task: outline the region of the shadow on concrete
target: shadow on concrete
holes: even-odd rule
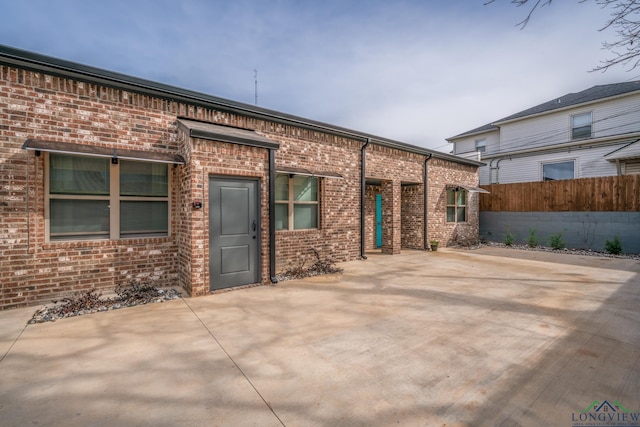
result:
[[[418,252],[394,257],[380,255],[365,262],[346,263],[345,274],[285,282],[281,284],[70,319],[54,323],[29,326],[0,365],[0,416],[3,425],[267,425],[365,426],[379,425],[514,426],[571,425],[571,414],[585,408],[595,400],[617,400],[632,410],[640,410],[640,275],[630,270],[526,260],[522,262],[485,254],[429,253]]]

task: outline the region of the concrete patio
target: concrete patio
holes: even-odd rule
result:
[[[90,315],[24,327],[36,308],[0,312],[0,421],[3,426],[46,425],[75,425],[366,426],[411,425],[438,426],[575,426],[574,416],[596,400],[622,403],[629,410],[640,412],[640,261],[488,248],[475,250],[441,250],[435,253],[408,251],[398,256],[370,255],[369,260],[345,263],[343,275],[319,277]]]

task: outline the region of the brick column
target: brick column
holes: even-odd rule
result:
[[[383,181],[381,185],[383,218],[383,222],[382,226],[383,230],[383,236],[382,253],[387,254],[399,254],[401,251],[401,183],[398,181]]]

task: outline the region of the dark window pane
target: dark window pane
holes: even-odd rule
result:
[[[120,163],[120,194],[127,196],[137,196],[166,197],[168,194],[168,169],[167,164],[146,162],[141,162],[122,160]]]
[[[283,230],[288,229],[288,204],[276,204],[275,213],[276,230]]]
[[[447,207],[447,222],[455,222],[455,207]]]
[[[308,229],[317,228],[317,214],[318,206],[315,204],[298,204],[294,206],[294,229]]]
[[[295,201],[318,201],[318,193],[317,189],[318,185],[318,179],[314,177],[302,176],[296,176],[293,178],[294,194],[293,196]]]
[[[76,156],[56,154],[52,153],[49,158],[50,162],[49,178],[50,194],[109,195],[109,159],[84,156]]]
[[[587,126],[580,127],[574,128],[573,127],[572,134],[572,139],[587,138],[591,137],[591,125]]]
[[[592,113],[586,113],[571,117],[572,129],[572,139],[586,138],[591,137],[592,129]]]
[[[123,201],[120,205],[120,230],[122,235],[137,234],[168,234],[168,202],[162,201]]]
[[[451,189],[449,190],[447,190],[447,205],[454,205],[455,203],[455,191]]]
[[[109,202],[105,200],[68,200],[52,199],[50,202],[50,231],[51,237],[62,236],[104,235],[108,235],[109,231]]]
[[[573,160],[568,162],[543,164],[543,181],[551,180],[574,179],[574,164]]]
[[[286,201],[289,197],[289,176],[285,174],[277,174],[275,181],[275,191],[276,189],[275,196],[276,200],[281,200]]]

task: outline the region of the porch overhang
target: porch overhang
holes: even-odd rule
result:
[[[183,165],[186,161],[178,154],[166,153],[138,150],[124,149],[64,142],[31,139],[27,139],[22,146],[23,149],[35,151],[37,153],[42,151],[47,152],[98,157],[105,157],[113,159],[121,159],[162,163],[177,164]]]
[[[459,190],[461,189],[465,190],[469,192],[486,193],[490,193],[490,192],[486,190],[479,187],[457,184],[447,184],[446,188],[449,189]]]
[[[190,137],[208,140],[250,146],[271,149],[278,149],[280,144],[259,134],[252,130],[219,125],[211,123],[201,122],[183,118],[179,118],[177,121],[187,132]]]
[[[276,169],[276,173],[279,173],[293,175],[298,175],[329,178],[342,179],[345,178],[340,174],[336,172],[326,171],[317,171],[304,168],[301,168],[277,166]]]

